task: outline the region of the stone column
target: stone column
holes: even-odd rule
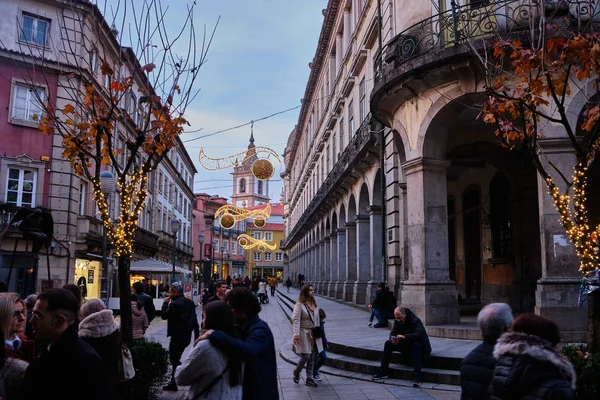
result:
[[[354,285],[353,299],[351,300],[356,304],[366,304],[366,300],[367,282],[370,280],[372,267],[371,263],[372,257],[370,219],[368,215],[357,215],[356,224],[356,237],[357,243],[356,247],[357,267],[357,278]]]
[[[352,31],[351,22],[351,17],[350,10],[346,8],[345,8],[343,12],[343,21],[344,25],[343,34],[343,52],[342,57],[345,55],[348,50],[350,43],[350,39]]]
[[[329,292],[329,288],[331,280],[330,278],[331,272],[331,239],[330,235],[327,235],[324,240],[324,257],[322,277],[322,282],[323,282],[321,290],[321,294],[326,296]]]
[[[367,209],[369,210],[370,224],[370,240],[371,256],[369,280],[368,279],[366,290],[366,303],[369,304],[374,298],[375,292],[377,289],[377,285],[383,278],[382,264],[383,248],[386,244],[381,242],[381,233],[382,225],[381,206],[376,205],[372,205]]]
[[[318,245],[319,249],[318,252],[319,256],[318,275],[318,293],[323,295],[323,287],[325,284],[325,272],[327,268],[326,259],[327,259],[326,254],[326,239],[322,239]]]
[[[334,90],[335,78],[336,80],[337,66],[336,55],[334,54],[330,54],[329,57],[329,69],[328,90],[328,96],[332,94]]]
[[[427,159],[415,159],[402,164],[406,177],[408,199],[407,234],[408,238],[410,267],[409,279],[403,283],[402,304],[415,312],[425,325],[456,324],[460,321],[455,283],[449,279],[448,243],[447,232],[447,190],[446,171],[449,161]]]
[[[353,301],[353,296],[354,284],[357,279],[357,254],[356,231],[356,221],[346,222],[346,253],[347,255],[345,269],[345,279],[343,293],[343,300],[350,302]]]
[[[341,34],[337,32],[336,37],[336,54],[335,61],[336,59],[335,67],[336,65],[335,70],[333,82],[335,85],[335,79],[337,76],[340,70],[342,65],[343,49],[343,39]]]
[[[337,231],[334,229],[330,236],[330,265],[329,272],[330,270],[329,280],[330,282],[327,295],[331,297],[335,298],[336,294],[335,289],[338,278],[338,252]]]
[[[343,299],[343,293],[344,283],[347,278],[346,269],[347,260],[346,241],[346,228],[337,228],[337,271],[335,287],[335,299]]]
[[[577,307],[579,291],[582,275],[578,272],[579,262],[574,248],[560,222],[560,217],[555,207],[552,199],[547,193],[547,185],[538,173],[538,194],[540,230],[542,275],[537,284],[535,299],[535,313],[551,319],[557,323],[561,332],[561,338],[563,342],[587,342],[587,301],[581,308]],[[568,144],[564,149],[558,148],[546,148],[544,152],[551,160],[555,166],[570,177],[572,168],[576,163],[576,158]],[[554,175],[552,167],[546,166],[546,170],[553,175],[555,182],[559,185],[562,193],[564,187],[560,178]]]

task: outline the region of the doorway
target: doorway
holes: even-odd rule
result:
[[[464,215],[463,220],[463,228],[465,267],[465,290],[466,300],[473,302],[479,302],[481,297],[481,230],[480,207],[480,192],[479,188],[472,187],[465,190],[462,196],[463,210]]]

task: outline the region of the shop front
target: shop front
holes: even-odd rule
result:
[[[100,260],[92,260],[80,258],[76,258],[74,274],[72,283],[76,285],[80,290],[83,299],[101,298],[101,288],[102,264]]]
[[[279,265],[264,265],[258,264],[252,268],[252,276],[259,276],[260,278],[267,279],[273,276],[275,276],[278,282],[283,282],[283,266],[278,264]]]

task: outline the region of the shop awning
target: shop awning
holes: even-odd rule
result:
[[[131,262],[130,267],[131,272],[159,272],[170,273],[173,271],[173,267],[171,263],[160,261],[153,258],[143,260],[135,261]],[[187,274],[189,275],[193,272],[183,267],[175,266],[175,273]]]

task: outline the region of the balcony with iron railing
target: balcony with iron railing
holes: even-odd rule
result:
[[[332,200],[336,197],[333,193],[339,188],[341,183],[353,173],[353,166],[369,151],[375,152],[379,151],[375,148],[376,138],[371,128],[372,120],[370,113],[362,123],[348,145],[341,154],[339,158],[314,196],[311,201],[303,212],[293,228],[281,243],[281,248],[284,249],[294,242],[301,231],[307,227],[311,219],[316,215],[319,210],[323,210],[322,206],[324,202]]]
[[[375,84],[371,96],[371,111],[380,116],[378,111],[390,98],[387,93],[394,92],[393,104],[389,108],[397,107],[398,102],[413,96],[421,90],[456,79],[456,73],[449,69],[445,70],[441,68],[461,60],[469,62],[477,52],[483,52],[491,47],[495,40],[518,39],[525,41],[540,38],[540,28],[546,26],[550,21],[561,29],[593,29],[595,24],[600,21],[600,7],[597,1],[594,5],[588,0],[567,0],[542,2],[541,0],[491,0],[458,5],[456,1],[449,1],[448,9],[419,21],[405,29],[384,45],[377,55],[375,65]],[[396,92],[391,88],[403,86],[405,90]]]

